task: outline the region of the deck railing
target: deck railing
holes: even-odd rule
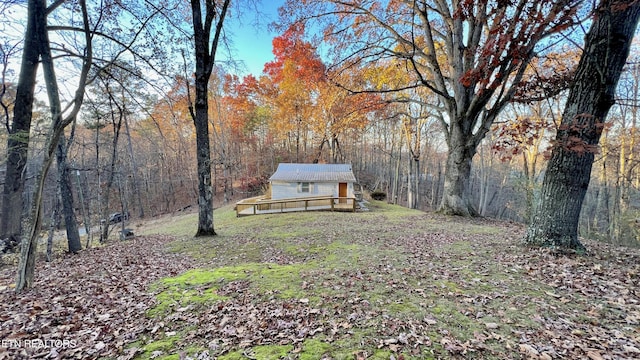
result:
[[[315,211],[319,210],[338,211],[348,211],[355,212],[356,208],[356,199],[353,197],[343,197],[325,196],[294,198],[273,200],[263,196],[240,200],[236,205],[236,212],[237,216],[242,216],[271,213],[301,211]]]

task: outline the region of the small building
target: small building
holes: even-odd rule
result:
[[[310,164],[288,163],[280,163],[275,173],[269,178],[270,188],[270,192],[269,197],[273,200],[307,197],[329,196],[343,198],[354,198],[354,184],[356,180],[350,164]]]
[[[238,216],[300,211],[346,211],[355,212],[357,207],[357,192],[354,191],[355,178],[350,164],[311,164],[281,163],[274,174],[269,179],[269,190],[267,194],[260,196],[241,200],[236,205],[235,209]]]

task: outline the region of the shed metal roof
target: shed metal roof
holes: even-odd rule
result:
[[[270,181],[322,182],[357,182],[352,170],[351,164],[310,164],[288,163],[280,163],[275,173],[270,177]]]

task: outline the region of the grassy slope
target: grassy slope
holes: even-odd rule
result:
[[[520,247],[521,226],[489,221],[442,217],[376,202],[369,213],[292,213],[237,218],[229,207],[215,212],[217,237],[192,239],[196,221],[195,215],[185,215],[147,224],[136,233],[175,235],[169,251],[189,255],[200,261],[200,268],[156,282],[152,287],[158,303],[147,315],[158,324],[157,328],[129,347],[138,347],[139,358],[178,358],[180,353],[194,356],[206,352],[221,359],[324,359],[449,358],[503,358],[613,355],[631,357],[639,346],[637,295],[629,290],[637,280],[637,256],[620,260],[603,248],[597,249],[602,256],[587,258],[557,258],[550,254]],[[613,286],[606,271],[616,268],[623,283]]]

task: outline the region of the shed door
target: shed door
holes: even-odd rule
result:
[[[339,203],[346,203],[346,199],[342,199],[347,197],[347,183],[339,183],[339,196],[341,199],[339,199]]]

